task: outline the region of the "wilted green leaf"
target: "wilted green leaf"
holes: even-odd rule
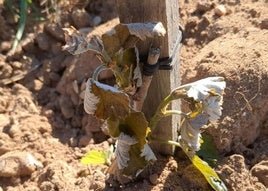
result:
[[[92,114],[96,116],[100,119],[106,120],[107,119],[113,120],[120,119],[124,119],[129,114],[130,110],[130,101],[128,95],[122,92],[115,88],[98,82],[93,80],[94,79],[89,79],[87,83],[87,87],[86,89],[84,103],[84,107],[87,113]]]

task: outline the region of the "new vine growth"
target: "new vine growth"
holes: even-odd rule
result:
[[[157,160],[153,150],[150,148],[151,134],[154,130],[158,121],[165,117],[172,115],[179,115],[183,117],[177,141],[165,140],[166,144],[174,145],[182,148],[192,162],[200,171],[214,190],[223,191],[227,190],[226,186],[213,169],[196,155],[203,141],[201,134],[206,129],[208,124],[216,122],[220,117],[222,113],[223,92],[225,88],[226,84],[222,77],[210,77],[188,84],[180,86],[170,92],[170,93],[160,104],[153,117],[148,122],[141,110],[142,105],[152,78],[152,74],[147,72],[146,67],[154,66],[157,62],[160,52],[159,47],[149,49],[147,61],[140,61],[138,50],[135,45],[140,40],[145,40],[146,38],[163,37],[167,31],[159,21],[158,23],[145,23],[120,24],[100,37],[94,37],[91,41],[82,36],[75,28],[64,28],[66,44],[64,48],[72,54],[76,55],[89,51],[94,51],[102,63],[95,71],[92,77],[88,79],[84,102],[84,108],[87,113],[95,115],[99,119],[106,121],[109,131],[109,135],[117,139],[115,149],[102,154],[103,158],[102,162],[110,165],[110,173],[114,174],[120,182],[120,177],[126,177],[129,179],[135,179],[143,170],[147,165]],[[111,86],[98,82],[98,76],[100,72],[107,69],[112,71],[116,80],[115,86]],[[189,108],[189,112],[185,112],[168,109],[169,104],[180,99],[187,101]],[[89,157],[100,153],[94,151],[90,151],[88,155],[82,158],[82,163],[88,164],[92,163]],[[110,157],[114,151],[115,156],[115,160],[111,162]],[[155,140],[155,136],[153,141],[159,141],[163,142],[163,140]]]

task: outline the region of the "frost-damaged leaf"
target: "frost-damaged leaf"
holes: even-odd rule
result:
[[[100,55],[101,53],[101,47],[92,44],[80,33],[73,27],[69,27],[71,28],[63,28],[64,33],[65,37],[66,44],[67,45],[63,46],[63,49],[74,55],[83,53],[89,50],[91,50],[99,53]]]
[[[142,152],[140,156],[143,157],[145,157],[145,160],[148,161],[153,161],[157,160],[157,159],[149,145],[147,143],[144,145],[144,149],[143,147]]]
[[[189,86],[187,93],[189,97],[191,97],[198,101],[202,101],[208,98],[209,97],[218,95],[222,95],[224,88],[225,90],[226,84],[223,77],[210,77],[200,80],[197,81],[190,84],[187,84],[187,86]]]
[[[145,23],[147,24],[142,23],[120,24],[116,26],[111,30],[102,35],[102,38],[105,49],[110,57],[113,57],[118,54],[119,50],[124,49],[130,48],[134,47],[138,40],[144,40],[148,37],[160,36],[164,36],[166,33],[166,31],[161,22],[156,23],[152,22],[150,23]]]
[[[115,126],[111,127],[108,128],[111,129],[119,128],[119,129],[121,133],[120,136],[123,132],[123,134],[135,139],[137,141],[136,144],[131,144],[128,152],[128,156],[129,156],[126,161],[122,162],[122,158],[117,161],[118,162],[118,166],[125,167],[120,170],[123,174],[128,176],[133,177],[137,176],[141,171],[148,163],[153,161],[157,159],[156,158],[153,153],[148,144],[147,145],[146,137],[149,131],[148,127],[148,123],[143,113],[142,112],[138,112],[132,111],[129,116],[119,122],[118,124],[114,123]],[[121,150],[119,145],[117,145],[117,149]],[[127,161],[127,166],[120,164],[126,164]]]
[[[139,59],[138,52],[136,48],[132,48],[130,49],[122,50],[114,59],[114,65],[110,65],[109,67],[111,68],[114,73],[116,80],[116,82],[120,89],[129,94],[132,95],[136,92],[137,87],[141,87],[141,71],[139,65]]]
[[[220,77],[210,77],[192,83],[181,86],[171,92],[175,95],[178,94],[176,93],[182,90],[186,90],[186,94],[188,98],[192,98],[193,100],[191,104],[197,106],[200,102],[201,106],[202,107],[195,107],[195,110],[192,110],[193,116],[192,114],[193,117],[197,115],[202,112],[208,115],[209,121],[213,122],[217,121],[220,117],[222,113],[221,111],[222,109],[221,104],[222,106],[222,99],[223,95],[222,95],[226,85],[224,78]]]
[[[115,88],[98,82],[93,80],[94,79],[89,79],[87,83],[87,87],[86,89],[84,103],[84,107],[85,111],[89,114],[92,114],[96,116],[100,119],[106,120],[107,119],[115,120],[118,119],[123,119],[129,114],[130,110],[130,101],[128,95],[122,92]]]
[[[191,151],[196,151],[200,150],[201,143],[200,145],[201,139],[201,128],[203,128],[207,125],[208,119],[208,117],[207,116],[203,114],[200,114],[194,118],[184,119],[181,125],[179,140],[179,141],[183,146],[191,149]]]
[[[135,137],[130,137],[130,136],[123,133],[120,133],[119,137],[117,138],[116,151],[115,153],[118,164],[118,166],[120,170],[128,166],[128,161],[130,160],[129,155],[130,146],[136,144],[138,142]]]

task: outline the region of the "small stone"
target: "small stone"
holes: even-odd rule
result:
[[[84,117],[87,117],[87,124],[84,126],[82,127],[85,129],[86,133],[87,134],[99,132],[101,131],[101,128],[100,128],[103,123],[103,122],[98,119],[92,115],[88,115]]]
[[[74,24],[77,28],[81,28],[90,26],[91,25],[90,20],[90,16],[85,10],[81,9],[74,9],[74,10],[71,15],[72,21],[73,19]]]
[[[261,161],[261,162],[253,166],[251,170],[251,174],[256,177],[257,177],[259,181],[267,187],[268,187],[268,176],[267,178],[268,170],[268,162],[266,159],[265,161]]]
[[[57,40],[63,42],[65,42],[64,38],[64,34],[62,29],[56,24],[52,23],[49,23],[45,25],[45,31]]]
[[[94,16],[94,18],[92,20],[92,24],[93,26],[97,26],[102,22],[102,18],[99,16]]]
[[[59,55],[62,51],[62,45],[59,43],[53,43],[51,46],[51,50],[54,56],[55,55]]]
[[[158,175],[156,174],[151,174],[149,177],[150,183],[154,185],[158,184],[157,183]]]
[[[72,118],[74,114],[74,110],[73,105],[70,99],[64,96],[61,96],[59,100],[60,108],[62,113],[66,119],[68,119]]]
[[[3,66],[0,71],[0,80],[2,77],[2,79],[11,77],[13,70],[13,68],[7,63],[4,65]]]
[[[21,131],[18,125],[19,124],[15,124],[11,126],[8,132],[9,136],[12,138],[20,137],[21,135]]]
[[[199,0],[197,4],[197,10],[201,12],[205,12],[211,9],[212,6],[212,2],[208,0]]]
[[[17,61],[15,61],[11,63],[11,66],[16,69],[21,69],[22,67],[22,63]]]
[[[71,137],[69,140],[69,145],[72,147],[77,147],[78,146],[78,142],[77,138]]]
[[[22,47],[23,50],[28,53],[32,53],[35,54],[38,50],[36,49],[35,40],[34,40],[36,36],[36,34],[32,33],[28,33],[30,34],[25,34],[25,38],[22,39],[20,43]]]
[[[78,145],[80,147],[85,147],[91,143],[92,142],[91,139],[92,141],[92,136],[86,135],[82,136],[79,140]]]
[[[44,33],[39,33],[36,37],[35,39],[38,45],[38,46],[41,50],[45,50],[46,51],[50,49],[50,45],[48,36]]]
[[[56,82],[60,81],[61,77],[58,73],[52,72],[50,72],[49,75],[49,79],[53,81],[57,81]]]
[[[219,5],[215,7],[214,11],[216,15],[221,16],[226,15],[227,14],[227,10],[225,6],[223,5]]]
[[[0,177],[9,177],[22,176],[31,175],[37,168],[41,168],[43,167],[42,163],[36,160],[30,153],[17,151],[13,151],[11,152],[5,153],[4,155],[0,156]]]
[[[268,29],[268,18],[267,18],[263,20],[262,20],[260,24],[260,28],[263,29]]]
[[[12,46],[10,42],[8,41],[3,41],[0,46],[0,52],[6,52],[10,50]]]

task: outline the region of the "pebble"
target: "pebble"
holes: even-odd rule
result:
[[[158,174],[151,174],[149,177],[150,183],[154,185],[156,185],[157,184]]]
[[[50,45],[48,36],[44,33],[41,33],[37,35],[35,39],[39,48],[42,50],[47,51],[50,49]]]
[[[73,137],[72,136],[69,140],[69,145],[72,147],[77,147],[78,145],[78,139]]]
[[[87,27],[91,25],[91,18],[89,14],[83,9],[73,9],[75,10],[71,13],[71,17],[74,23],[75,27],[80,28]]]
[[[45,31],[57,40],[63,42],[65,42],[63,30],[56,24],[52,23],[47,23],[44,28],[45,28]]]
[[[17,61],[15,61],[11,63],[11,66],[16,69],[21,69],[22,67],[22,63]]]
[[[223,5],[219,5],[215,7],[214,11],[216,15],[221,16],[226,15],[227,14],[227,10],[225,6]]]
[[[12,44],[8,41],[3,41],[0,45],[0,52],[6,52],[10,50],[12,46]]]
[[[251,172],[252,175],[257,177],[261,183],[263,183],[267,188],[268,186],[268,176],[267,178],[268,170],[268,161],[266,160],[265,160],[261,161],[261,162],[257,164],[252,167]]]
[[[68,119],[72,118],[74,115],[74,110],[73,105],[70,99],[65,97],[66,96],[61,96],[59,100],[59,103],[61,111],[65,118]]]
[[[201,12],[205,12],[211,9],[212,6],[212,2],[208,0],[199,0],[197,4],[197,10]]]
[[[80,147],[85,147],[91,143],[92,143],[93,140],[92,137],[93,136],[86,135],[82,136],[79,140],[78,145]]]
[[[35,159],[30,153],[18,151],[12,151],[10,152],[3,154],[5,155],[0,156],[0,177],[10,177],[21,176],[30,175],[36,170],[39,168],[43,168],[43,164]]]
[[[94,16],[92,20],[92,25],[94,26],[98,26],[100,23],[101,25],[102,19],[100,16]]]
[[[263,29],[268,29],[268,18],[267,18],[263,20],[262,20],[260,24],[260,28]]]

